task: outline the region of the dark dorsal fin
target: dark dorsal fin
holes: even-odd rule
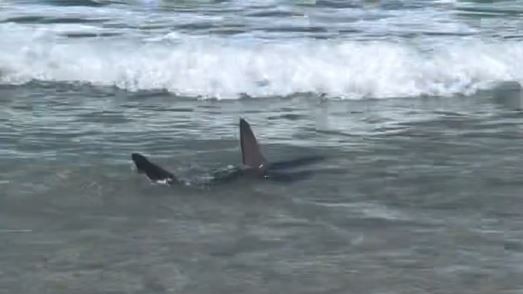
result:
[[[240,120],[240,142],[242,154],[242,164],[250,168],[263,169],[267,168],[267,162],[262,153],[258,144],[255,136],[248,122],[242,118]]]
[[[148,178],[152,181],[157,182],[164,182],[168,184],[173,184],[176,180],[175,176],[171,173],[151,162],[144,156],[138,153],[133,153],[131,157],[139,173],[145,173]]]

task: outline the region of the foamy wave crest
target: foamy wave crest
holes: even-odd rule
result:
[[[274,41],[270,42],[223,39],[199,38],[178,36],[174,39],[161,39],[147,42],[111,39],[71,39],[48,36],[40,31],[25,35],[17,34],[0,43],[0,82],[6,84],[19,84],[34,80],[66,82],[84,82],[96,85],[113,86],[132,91],[164,89],[176,94],[191,97],[236,98],[245,95],[253,97],[282,96],[309,92],[350,99],[400,97],[408,97],[424,95],[437,95],[470,94],[479,89],[487,87],[493,82],[509,80],[523,81],[523,69],[517,61],[523,59],[523,42],[486,43],[478,40],[447,44],[431,45],[430,51],[414,45],[388,42],[369,42],[310,40]]]

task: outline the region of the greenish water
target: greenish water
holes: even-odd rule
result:
[[[517,293],[522,291],[522,240],[523,130],[522,95],[518,83],[522,81],[520,25],[521,1],[480,2],[460,1],[318,1],[298,4],[290,1],[144,2],[2,1],[0,9],[0,143],[0,293],[438,293]],[[211,186],[154,186],[131,168],[130,153],[141,152],[182,178],[197,181],[217,169],[241,163],[238,129],[239,117],[248,119],[270,162],[320,154],[325,159],[303,168],[314,172],[306,179],[285,183],[244,178]]]

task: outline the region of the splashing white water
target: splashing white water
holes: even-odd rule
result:
[[[47,29],[30,29],[4,25],[0,32],[4,39],[0,46],[0,82],[4,84],[19,84],[34,80],[65,82],[82,82],[106,86],[114,86],[131,91],[142,90],[164,89],[177,94],[192,97],[236,98],[245,95],[254,97],[283,96],[306,92],[322,94],[332,97],[355,99],[366,97],[383,98],[428,95],[440,95],[469,94],[494,82],[508,80],[523,81],[523,70],[516,61],[523,59],[523,42],[486,43],[479,40],[463,40],[450,44],[433,45],[429,50],[410,44],[381,41],[369,42],[313,40],[283,40],[268,42],[257,40],[239,40],[177,35],[146,42],[134,40],[103,39],[69,39],[61,37],[56,31],[65,32],[69,29],[82,29],[77,27],[54,27],[52,33]]]

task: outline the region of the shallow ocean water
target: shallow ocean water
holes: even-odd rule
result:
[[[523,187],[523,120],[521,91],[514,82],[521,82],[522,72],[517,62],[522,53],[519,31],[522,2],[419,1],[371,2],[318,1],[300,4],[282,1],[165,2],[149,1],[138,2],[4,1],[0,5],[0,73],[0,293],[490,293],[520,293],[523,255],[521,191]],[[244,178],[212,186],[154,186],[131,168],[130,153],[139,151],[183,178],[197,180],[214,170],[241,163],[237,119],[248,119],[268,159],[275,161],[317,155],[326,159],[300,169],[314,171],[307,179],[285,183]]]

